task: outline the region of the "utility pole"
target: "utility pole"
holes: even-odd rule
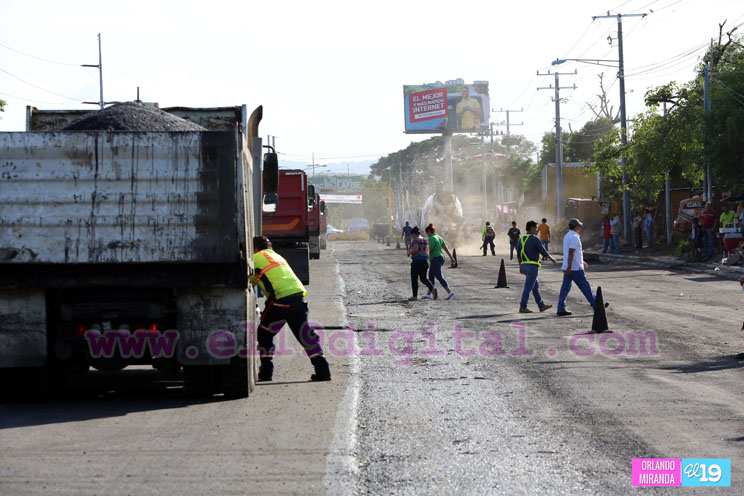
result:
[[[100,98],[99,102],[82,102],[88,104],[94,104],[96,103],[100,105],[101,111],[104,107],[103,83],[102,74],[102,62],[101,39],[101,35],[102,34],[98,33],[99,62],[97,65],[85,64],[80,65],[83,67],[90,67],[99,69],[99,78]]]
[[[672,238],[673,236],[673,231],[671,213],[671,194],[670,175],[670,171],[668,168],[665,172],[665,223],[667,244],[671,245],[673,242]],[[663,107],[663,114],[666,119],[667,113],[666,101]]]
[[[507,144],[506,142],[507,150],[508,157],[511,153],[511,143],[509,139],[510,135],[510,125],[517,126],[524,125],[524,122],[517,124],[510,124],[510,113],[523,112],[523,108],[519,110],[509,110],[499,109],[501,110],[492,109],[491,112],[506,113],[506,128]]]
[[[550,71],[544,74],[537,72],[537,76],[545,76],[554,75],[555,79],[555,86],[542,87],[538,87],[537,90],[551,89],[555,89],[555,114],[556,136],[555,194],[556,202],[556,219],[559,220],[565,217],[563,169],[562,162],[562,142],[560,118],[560,89],[577,89],[575,84],[571,87],[560,87],[559,78],[560,75],[574,75],[578,73],[576,70],[572,73],[561,73],[557,72],[553,73]]]
[[[591,20],[610,18],[617,18],[618,30],[619,70],[618,75],[620,91],[621,134],[621,139],[623,146],[627,145],[627,123],[625,97],[624,62],[622,28],[622,21],[623,17],[645,17],[647,13],[637,14],[621,14],[611,15],[608,10],[607,15],[599,16],[593,16]],[[629,184],[629,178],[627,172],[627,162],[625,157],[621,156],[621,160],[623,192],[623,213],[624,235],[624,245],[631,246],[631,214]]]
[[[704,109],[706,120],[711,109],[710,88],[712,66],[713,44],[712,38],[709,53],[704,69],[704,79],[703,83],[704,89]],[[708,137],[705,125],[704,128],[704,163],[705,167],[703,184],[705,201],[712,201],[712,184],[710,168]]]

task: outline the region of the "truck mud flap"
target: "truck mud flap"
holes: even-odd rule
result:
[[[320,259],[320,249],[321,249],[319,236],[311,236],[309,240],[308,246],[309,250],[309,259]]]
[[[47,342],[46,301],[44,289],[12,289],[10,290],[0,290],[0,368],[21,367],[41,367],[47,362]]]
[[[307,245],[302,246],[289,248],[287,247],[275,248],[275,251],[285,258],[296,275],[303,284],[310,284],[309,261],[309,249]]]

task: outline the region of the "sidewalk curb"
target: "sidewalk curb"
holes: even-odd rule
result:
[[[602,262],[625,261],[648,267],[675,269],[694,273],[698,273],[714,275],[725,279],[738,280],[744,273],[744,267],[736,266],[726,266],[722,264],[703,263],[701,264],[690,264],[681,260],[652,258],[632,255],[597,253],[590,253]]]

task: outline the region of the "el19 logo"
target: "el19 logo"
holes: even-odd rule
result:
[[[730,464],[730,459],[682,459],[682,486],[730,486],[731,469]]]

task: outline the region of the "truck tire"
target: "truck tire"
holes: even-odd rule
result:
[[[230,363],[221,367],[221,380],[222,390],[226,398],[244,398],[248,397],[252,389],[251,376],[249,369],[250,364],[248,359],[240,357],[233,357]]]
[[[215,394],[217,387],[217,376],[215,366],[199,365],[186,365],[183,367],[184,373],[184,392],[187,397],[194,398],[201,398],[210,397]]]
[[[179,371],[182,365],[174,358],[154,358],[152,365],[155,370],[166,375],[176,375]]]
[[[64,375],[57,369],[48,365],[41,367],[28,367],[11,369],[11,381],[12,395],[23,400],[45,400],[57,394],[62,388],[64,384]]]

